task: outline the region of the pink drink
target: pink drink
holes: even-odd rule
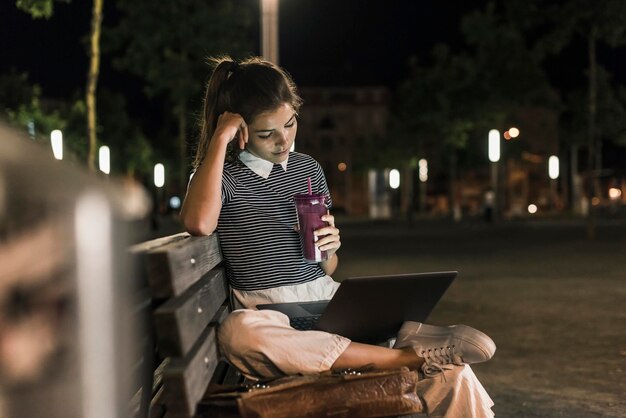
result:
[[[319,262],[327,259],[327,252],[319,250],[314,243],[320,238],[314,235],[314,231],[328,225],[320,218],[327,213],[326,200],[326,195],[320,194],[296,194],[294,198],[298,216],[298,222],[303,251],[305,259],[311,261]]]

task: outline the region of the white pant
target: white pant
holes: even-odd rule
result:
[[[320,331],[298,331],[289,326],[289,318],[280,312],[269,310],[239,309],[232,312],[220,326],[218,336],[221,351],[230,362],[247,376],[253,378],[269,378],[297,374],[311,374],[327,371],[348,346],[351,341],[345,337]],[[432,378],[425,378],[419,381],[417,391],[430,417],[462,418],[467,417],[494,417],[491,409],[493,402],[468,365],[463,366],[452,366],[442,374]],[[255,295],[236,293],[235,297],[238,303],[244,303],[248,306],[254,306]],[[287,300],[276,300],[272,296],[271,303]]]

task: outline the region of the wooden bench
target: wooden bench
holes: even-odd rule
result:
[[[217,234],[200,237],[191,237],[186,232],[134,245],[130,251],[139,262],[143,296],[139,300],[147,334],[144,339],[144,348],[142,389],[135,398],[135,416],[156,418],[164,417],[168,418],[191,417],[195,415],[206,416],[201,402],[209,384],[227,385],[241,383],[243,379],[239,372],[220,357],[217,344],[216,329],[231,311],[229,304],[229,291]]]
[[[143,392],[137,409],[140,416],[177,418],[194,416],[198,403],[202,398],[210,382],[221,384],[238,383],[242,378],[237,371],[219,358],[216,336],[216,327],[230,313],[228,284],[222,264],[222,257],[216,233],[205,237],[191,237],[186,232],[134,245],[131,250],[138,262],[141,282],[146,284],[143,301],[140,306],[147,307],[141,313],[147,334],[144,343]]]

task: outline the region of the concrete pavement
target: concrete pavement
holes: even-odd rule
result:
[[[347,220],[340,226],[342,239],[340,267],[334,276],[340,280],[348,276],[417,271],[459,270],[459,276],[430,317],[428,322],[436,324],[466,323],[487,332],[499,346],[492,361],[472,367],[496,403],[494,410],[500,417],[626,417],[626,221],[601,222],[595,242],[586,241],[584,221],[523,221],[490,225],[475,220],[457,224],[445,221],[419,221],[410,226],[400,222],[351,222]]]
[[[495,225],[473,220],[457,223],[439,220],[417,220],[411,226],[404,222],[367,221],[338,218],[337,225],[341,231],[340,267],[334,276],[338,281],[348,276],[420,271],[459,270],[459,276],[430,317],[429,322],[435,324],[465,323],[487,332],[499,346],[492,361],[474,366],[474,370],[496,403],[494,409],[498,417],[516,418],[529,417],[626,417],[626,219],[599,220],[596,240],[590,243],[586,238],[585,222],[578,220],[544,220],[505,222]],[[180,229],[174,222],[162,222],[156,236],[172,233]]]

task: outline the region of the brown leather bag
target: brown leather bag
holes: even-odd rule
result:
[[[339,373],[287,377],[267,382],[220,389],[210,388],[207,394],[198,406],[197,415],[201,417],[230,417],[257,418],[266,417],[277,418],[350,417],[383,417],[409,414],[423,411],[422,403],[416,393],[416,386],[419,379],[417,372],[403,368],[398,370],[361,372],[351,371]]]

